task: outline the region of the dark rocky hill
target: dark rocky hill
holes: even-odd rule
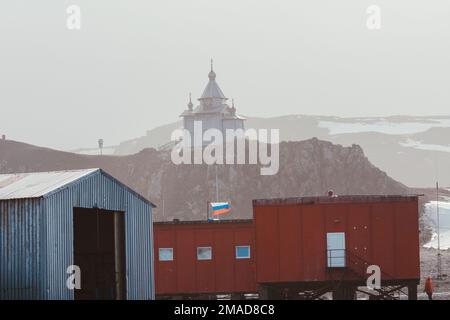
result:
[[[227,218],[248,218],[252,215],[251,200],[257,198],[289,197],[311,195],[324,195],[330,187],[338,194],[403,194],[409,191],[407,187],[396,181],[370,163],[359,146],[345,147],[316,139],[294,142],[281,142],[280,147],[280,165],[278,174],[271,176],[261,176],[259,165],[218,165],[218,172],[220,201],[230,201],[233,213]],[[151,200],[157,205],[155,220],[170,220],[175,218],[196,220],[206,218],[206,201],[215,199],[215,166],[199,165],[176,165],[171,162],[169,152],[152,149],[145,149],[136,154],[127,156],[91,156],[68,153],[7,140],[0,142],[0,173],[62,170],[100,167]]]

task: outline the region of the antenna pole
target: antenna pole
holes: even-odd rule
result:
[[[441,259],[440,237],[440,221],[439,202],[439,184],[440,183],[436,182],[436,203],[437,223],[437,247],[438,245],[437,252],[438,250],[437,257],[437,279],[442,279]]]
[[[102,148],[103,150],[104,141],[103,139],[99,139],[98,141],[98,145],[101,157],[103,155],[103,151]]]

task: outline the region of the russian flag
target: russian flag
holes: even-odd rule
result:
[[[212,214],[215,215],[219,215],[227,213],[230,211],[230,207],[228,202],[218,202],[214,203],[211,203],[212,210]]]

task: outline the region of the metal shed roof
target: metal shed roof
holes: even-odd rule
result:
[[[88,169],[84,170],[63,171],[47,172],[20,173],[8,174],[0,174],[0,200],[12,199],[33,198],[44,196],[49,193],[96,171],[100,169]]]
[[[92,169],[70,170],[63,171],[41,172],[24,173],[4,174],[0,174],[0,200],[36,198],[43,197],[80,179],[96,172],[101,172],[122,184],[127,190],[135,194],[144,201],[155,207],[150,201],[116,179],[108,174],[97,168]]]

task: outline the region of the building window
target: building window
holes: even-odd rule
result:
[[[212,260],[212,248],[210,247],[198,247],[197,250],[197,259],[200,260]]]
[[[250,259],[250,246],[237,246],[236,245],[235,250],[236,259]]]
[[[328,267],[333,268],[346,267],[346,256],[345,237],[345,233],[341,232],[332,232],[327,234],[327,253]]]
[[[173,261],[173,248],[159,248],[159,261]]]

